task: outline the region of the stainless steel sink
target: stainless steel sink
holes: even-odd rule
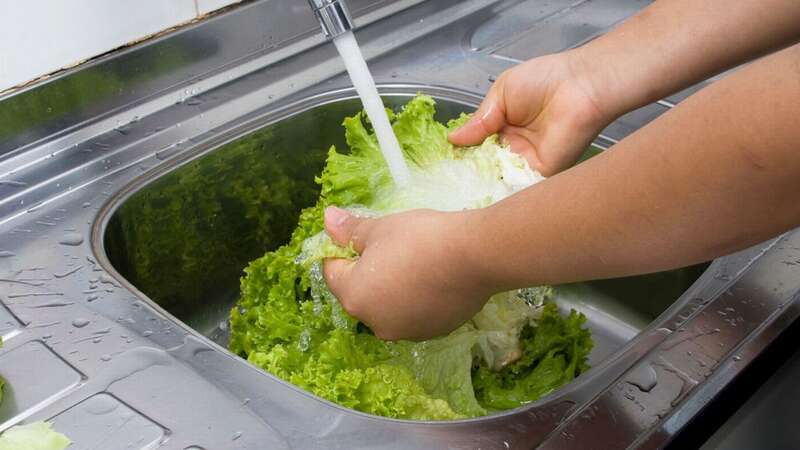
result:
[[[225,350],[226,335],[220,326],[237,295],[240,270],[251,259],[282,243],[294,226],[298,209],[317,198],[313,177],[321,167],[324,147],[341,143],[340,119],[358,109],[335,49],[322,40],[312,13],[294,0],[254,1],[204,22],[60,74],[36,86],[0,97],[0,226],[0,375],[8,381],[0,413],[0,431],[25,420],[49,420],[75,441],[74,448],[137,449],[528,448],[659,448],[668,444],[761,355],[800,315],[800,232],[792,232],[708,264],[660,274],[558,287],[558,303],[587,313],[596,341],[592,369],[569,385],[524,408],[473,420],[436,423],[390,420],[339,408],[273,377]],[[360,44],[389,103],[397,105],[421,88],[438,99],[443,119],[473,107],[502,70],[523,59],[568,48],[595,37],[648,3],[625,0],[582,1],[566,0],[350,0]],[[612,123],[595,142],[607,148],[683,99],[681,95],[644,107]]]
[[[223,347],[227,347],[228,313],[238,298],[240,277],[248,262],[287,242],[302,209],[315,203],[319,190],[313,178],[321,172],[330,144],[346,151],[342,119],[360,110],[360,104],[351,90],[343,90],[300,101],[286,116],[272,117],[264,124],[216,148],[198,148],[190,159],[172,163],[162,168],[157,177],[143,177],[127,188],[119,204],[113,204],[103,240],[108,259],[119,274],[155,303],[188,326]],[[555,299],[563,309],[573,308],[585,314],[596,342],[589,361],[594,365],[607,358],[633,338],[673,303],[701,275],[707,264],[672,271],[636,277],[557,286]],[[414,85],[385,88],[384,104],[397,110],[416,92],[430,92],[436,95],[438,120],[445,121],[475,109],[479,97],[448,89]],[[586,151],[586,157],[602,151],[602,147],[594,146]]]
[[[100,212],[94,231],[98,259],[125,288],[142,294],[144,301],[182,324],[189,338],[237,361],[228,371],[244,372],[245,361],[227,352],[229,310],[238,299],[239,279],[247,262],[287,242],[302,208],[313,205],[319,192],[313,178],[322,170],[327,149],[332,144],[345,151],[341,120],[361,109],[352,89],[340,89],[295,101],[280,111],[267,113],[240,126],[219,129],[202,144],[185,143],[185,153],[123,187]],[[409,446],[478,443],[485,445],[500,442],[516,445],[532,439],[540,439],[576,406],[594,395],[597,389],[618,376],[638,357],[636,348],[649,347],[669,333],[653,325],[665,310],[688,303],[685,293],[706,269],[707,264],[672,271],[636,277],[557,286],[555,299],[563,310],[575,309],[586,314],[596,344],[589,359],[595,368],[560,390],[525,407],[489,417],[442,424],[371,417],[388,436],[410,426],[420,440],[406,439]],[[385,104],[397,109],[419,91],[436,97],[438,119],[444,121],[474,109],[481,97],[457,89],[420,85],[381,86]],[[246,389],[267,392],[283,382],[260,370],[248,379]],[[367,416],[311,396],[313,401],[331,408],[339,416],[361,421]],[[604,150],[601,143],[586,150],[585,158]]]

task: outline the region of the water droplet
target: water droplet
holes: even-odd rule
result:
[[[650,392],[657,384],[657,374],[654,368],[649,364],[644,364],[637,367],[626,377],[625,381],[634,386],[643,392]]]
[[[100,357],[101,361],[106,362],[110,361],[112,359],[111,355],[105,354]]]
[[[94,415],[103,415],[115,411],[120,405],[119,401],[114,400],[111,396],[105,395],[98,395],[93,397],[92,397],[90,401],[86,402],[86,411]]]
[[[234,441],[238,439],[242,436],[243,433],[240,431],[238,431],[234,433],[232,437],[232,441],[233,439]]]
[[[23,187],[27,185],[27,183],[21,181],[13,180],[0,180],[0,186],[4,185],[8,186],[17,187]]]
[[[310,347],[311,337],[308,330],[303,330],[300,335],[297,345],[300,350],[306,352]]]
[[[82,235],[74,232],[65,233],[61,240],[60,239],[59,244],[71,246],[77,246],[83,243],[84,239]]]
[[[150,330],[145,330],[142,334],[142,336],[147,337],[152,335],[154,333]]]
[[[122,286],[118,284],[115,279],[105,273],[104,273],[102,274],[101,274],[98,281],[103,284],[108,284],[114,287],[120,287]]]
[[[36,211],[41,208],[41,206],[45,203],[41,201],[36,203],[27,209],[26,212],[31,213]]]
[[[55,278],[64,278],[80,270],[83,266],[82,265],[65,272],[59,273],[55,273],[53,274]]]
[[[732,359],[735,361],[741,361],[742,357],[738,355],[734,355]]]
[[[77,318],[72,321],[72,325],[76,328],[82,328],[89,324],[90,320],[83,318]]]

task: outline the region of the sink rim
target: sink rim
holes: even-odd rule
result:
[[[234,120],[222,126],[208,138],[193,143],[178,155],[139,175],[116,191],[99,209],[91,226],[90,245],[98,264],[125,289],[176,326],[215,351],[248,368],[268,377],[297,392],[333,407],[344,413],[356,415],[383,423],[392,422],[402,425],[453,426],[502,421],[523,416],[530,411],[569,402],[573,404],[563,415],[564,421],[577,408],[613,383],[619,375],[632,368],[641,357],[655,347],[670,334],[658,330],[665,328],[661,325],[677,313],[690,299],[686,294],[694,290],[699,283],[707,277],[710,267],[680,296],[667,308],[631,339],[605,359],[574,380],[537,400],[519,407],[474,418],[441,421],[400,419],[379,416],[344,407],[307,391],[256,366],[208,338],[165,309],[121,275],[109,259],[104,244],[106,229],[111,218],[128,199],[165,175],[216,150],[220,147],[261,128],[269,126],[321,106],[359,98],[353,87],[347,87],[311,95],[274,107],[241,122]],[[438,85],[417,83],[377,84],[378,91],[382,96],[411,97],[421,92],[434,98],[476,108],[483,97],[470,91]],[[605,150],[614,140],[601,135],[591,144]],[[638,355],[634,360],[629,361],[631,355]]]

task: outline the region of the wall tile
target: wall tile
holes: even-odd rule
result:
[[[196,0],[197,6],[197,11],[199,15],[203,15],[221,8],[232,4],[237,3],[242,0]]]
[[[147,0],[125,1],[93,0],[0,0],[0,90],[20,84],[71,65],[194,18],[197,13],[197,6],[194,0]]]

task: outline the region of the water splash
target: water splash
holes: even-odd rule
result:
[[[334,327],[338,329],[350,329],[355,322],[344,310],[339,302],[330,290],[324,280],[321,260],[311,265],[309,271],[310,287],[313,304],[313,312],[318,315],[325,313],[329,313],[331,318],[331,322]]]

